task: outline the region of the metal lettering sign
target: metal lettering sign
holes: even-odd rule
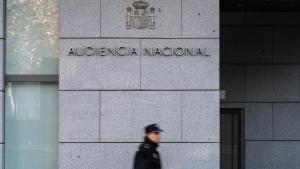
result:
[[[135,56],[139,55],[140,48],[130,47],[116,47],[112,48],[106,47],[93,47],[89,46],[87,47],[71,47],[69,51],[68,52],[68,56]],[[145,48],[141,51],[144,56],[206,56],[210,56],[210,55],[207,48],[195,48],[173,47],[161,47],[163,48],[156,47],[152,47],[150,48]]]
[[[155,29],[155,9],[154,7],[150,7],[150,9],[148,9],[149,5],[149,3],[145,1],[135,1],[134,3],[133,1],[132,7],[127,7],[126,10],[127,11],[126,16],[126,29],[132,29],[130,28],[140,29],[144,29],[148,28],[151,29]]]

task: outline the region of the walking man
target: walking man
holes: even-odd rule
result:
[[[145,127],[145,133],[144,142],[140,144],[138,149],[135,155],[134,164],[134,169],[161,169],[161,165],[159,153],[156,149],[159,145],[160,139],[160,132],[165,130],[161,130],[157,124],[150,124]]]

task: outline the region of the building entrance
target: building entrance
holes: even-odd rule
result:
[[[221,142],[220,151],[220,169],[244,169],[244,134],[244,109],[240,108],[222,108],[220,112],[221,112],[220,119],[220,138]]]

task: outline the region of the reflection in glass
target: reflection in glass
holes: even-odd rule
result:
[[[6,74],[58,74],[58,36],[59,32],[58,17],[58,0],[7,0],[7,14],[6,19],[7,23],[6,34]]]
[[[5,169],[58,169],[57,159],[58,149],[57,145],[58,135],[58,85],[55,83],[19,83],[10,82],[6,84],[5,95]]]

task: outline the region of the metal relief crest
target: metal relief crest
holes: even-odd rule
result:
[[[149,3],[145,1],[136,1],[131,5],[134,7],[127,7],[126,10],[127,11],[126,18],[126,29],[132,29],[130,28],[140,29],[144,29],[148,28],[151,29],[155,29],[155,8],[153,7],[147,8],[149,7]]]

